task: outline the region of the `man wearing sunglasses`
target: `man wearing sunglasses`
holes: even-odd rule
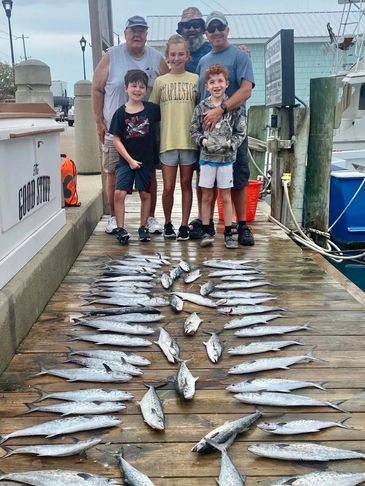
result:
[[[185,8],[182,13],[181,20],[178,24],[177,32],[185,39],[188,45],[190,53],[190,59],[185,66],[186,71],[194,73],[196,72],[196,68],[201,57],[211,51],[211,44],[204,38],[205,28],[205,23],[202,14],[198,8],[194,7]]]
[[[237,108],[242,107],[245,111],[245,103],[251,96],[252,90],[255,85],[251,60],[248,54],[228,41],[229,29],[227,20],[223,13],[215,11],[207,16],[206,23],[206,35],[213,49],[200,60],[196,70],[200,78],[200,96],[202,100],[208,96],[205,85],[205,73],[209,66],[216,63],[223,65],[229,72],[229,85],[226,91],[228,98],[219,106],[212,109],[205,114],[204,122],[207,128],[213,128],[224,114]],[[254,246],[254,238],[250,229],[246,223],[246,189],[249,177],[248,154],[248,141],[247,137],[238,149],[233,174],[233,186],[231,194],[237,217],[238,229],[238,242],[245,246]]]

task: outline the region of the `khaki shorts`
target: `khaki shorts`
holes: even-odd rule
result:
[[[105,139],[104,143],[102,147],[102,159],[104,172],[109,173],[115,173],[116,167],[119,162],[120,158],[119,154],[115,148],[112,140]]]

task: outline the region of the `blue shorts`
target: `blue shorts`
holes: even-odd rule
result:
[[[237,152],[236,161],[233,166],[233,188],[238,189],[242,189],[248,185],[249,175],[248,150],[248,137],[246,136],[243,142],[238,148]]]
[[[139,191],[149,192],[150,190],[152,171],[152,166],[141,166],[141,168],[134,170],[131,169],[128,163],[124,162],[120,162],[116,168],[116,183],[115,187],[117,191],[118,190],[129,192],[133,190],[133,184],[135,184],[136,189]]]

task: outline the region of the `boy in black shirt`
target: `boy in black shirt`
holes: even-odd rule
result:
[[[123,245],[127,244],[130,236],[124,227],[125,211],[125,200],[127,193],[132,191],[134,183],[139,192],[141,203],[141,225],[138,231],[140,241],[150,241],[150,236],[147,226],[147,219],[149,215],[151,198],[150,188],[153,164],[156,151],[155,126],[160,120],[160,110],[158,105],[143,100],[147,90],[148,78],[144,70],[128,70],[124,80],[128,100],[126,104],[120,107],[113,116],[109,131],[113,136],[113,143],[120,156],[120,160],[116,170],[116,186],[114,199],[117,228],[116,232],[119,242]]]

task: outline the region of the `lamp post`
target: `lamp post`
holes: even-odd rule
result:
[[[85,49],[87,41],[86,40],[83,35],[79,42],[82,50],[83,62],[83,66],[84,80],[86,80],[85,60]]]
[[[6,14],[8,21],[9,38],[10,42],[11,58],[13,68],[15,63],[14,58],[13,41],[12,36],[11,25],[11,21],[10,21],[13,4],[13,0],[2,0],[2,4]]]

